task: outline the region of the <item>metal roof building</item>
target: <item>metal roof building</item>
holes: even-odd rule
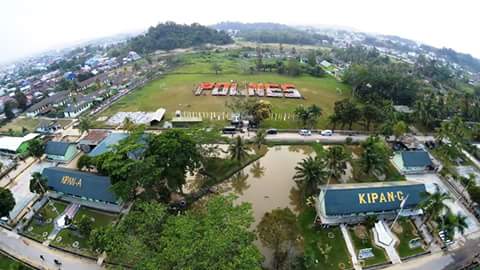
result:
[[[37,133],[32,133],[28,134],[23,137],[3,136],[0,137],[0,151],[3,151],[11,153],[16,153],[22,145],[23,144],[38,137],[40,135]]]
[[[405,200],[403,207],[402,214],[407,215],[420,214],[415,208],[422,199],[422,193],[426,192],[425,185],[414,182],[403,181],[399,182],[379,183],[346,184],[331,185],[327,188],[323,187],[318,198],[316,207],[318,216],[326,223],[342,223],[352,221],[358,222],[358,217],[364,217],[370,215],[383,215],[388,216],[395,215],[401,208],[401,203]]]
[[[114,193],[110,190],[111,184],[109,177],[79,171],[60,167],[50,167],[43,170],[42,175],[48,179],[48,187],[57,192],[91,201],[103,202],[117,204],[118,200]]]
[[[104,139],[89,153],[88,152],[88,156],[93,157],[100,155],[112,149],[109,148],[117,144],[122,140],[128,137],[128,133],[124,133],[114,132],[116,133],[111,133]]]

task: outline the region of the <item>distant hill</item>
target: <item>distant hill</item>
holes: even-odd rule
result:
[[[140,53],[146,53],[153,52],[157,50],[170,50],[178,48],[185,48],[209,44],[223,45],[233,43],[232,39],[228,34],[223,31],[219,31],[196,23],[189,25],[178,24],[171,22],[161,23],[154,27],[150,27],[146,33],[138,36],[130,40],[128,44],[129,48]]]
[[[274,23],[250,23],[228,22],[222,22],[211,26],[217,30],[234,31],[236,36],[244,39],[248,41],[263,43],[278,43],[291,44],[312,45],[321,43],[324,40],[330,41],[333,40],[329,36],[312,33],[294,28],[286,25]]]

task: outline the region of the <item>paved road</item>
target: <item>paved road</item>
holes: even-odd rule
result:
[[[105,269],[97,265],[94,261],[71,255],[67,253],[61,252],[25,238],[0,227],[0,249],[14,256],[20,260],[27,262],[40,269],[51,270],[55,270],[59,269],[53,262],[54,259],[61,261],[62,265],[60,269],[76,270],[90,270]],[[45,256],[45,261],[40,260],[40,255]]]

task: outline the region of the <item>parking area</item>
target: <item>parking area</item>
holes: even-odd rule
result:
[[[54,166],[54,163],[50,162],[42,161],[33,164],[24,171],[7,186],[12,192],[14,196],[16,203],[14,209],[10,213],[10,217],[13,219],[18,216],[23,209],[28,205],[35,196],[35,194],[30,191],[29,187],[31,176],[34,172],[41,172],[44,168]]]
[[[442,192],[446,192],[450,194],[450,192],[438,175],[434,174],[422,174],[418,175],[406,175],[407,180],[425,183],[427,192],[432,193],[436,192],[438,188]],[[452,212],[454,214],[460,213],[468,218],[466,220],[468,227],[465,231],[465,235],[471,234],[480,231],[480,226],[476,218],[468,211],[464,207],[458,200],[447,200],[446,204]],[[456,232],[455,239],[461,238],[461,236]]]

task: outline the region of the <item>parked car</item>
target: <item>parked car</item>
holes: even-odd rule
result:
[[[278,133],[278,130],[273,128],[269,129],[267,129],[266,132],[266,134],[270,135],[274,135]]]
[[[333,131],[331,130],[322,130],[320,133],[321,136],[331,136],[333,135]]]
[[[300,135],[303,136],[311,136],[312,134],[310,130],[306,129],[301,129],[299,132]]]
[[[227,127],[224,127],[222,131],[224,135],[225,134],[235,134],[237,129],[235,128],[237,127],[231,126]]]

